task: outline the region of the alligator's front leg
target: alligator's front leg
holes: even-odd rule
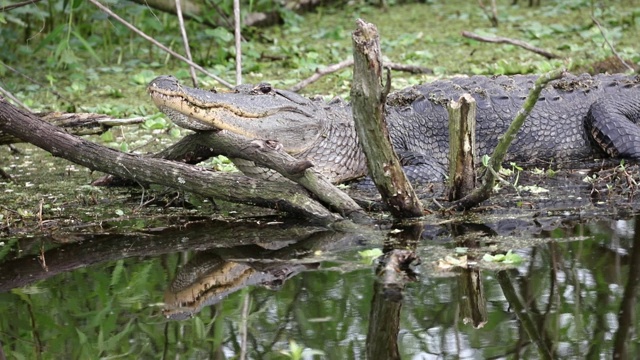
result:
[[[441,164],[431,157],[423,154],[409,151],[396,151],[402,165],[405,173],[410,182],[415,185],[430,183],[439,183],[444,181],[446,177],[446,167]]]
[[[607,96],[597,100],[592,104],[588,113],[585,119],[585,128],[594,141],[604,152],[613,157],[617,157],[640,160],[640,92],[628,92],[625,93]]]

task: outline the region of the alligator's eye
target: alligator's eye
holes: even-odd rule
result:
[[[256,93],[268,94],[272,92],[273,91],[273,87],[268,83],[261,83],[252,90]]]

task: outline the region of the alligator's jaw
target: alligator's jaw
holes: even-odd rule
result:
[[[321,136],[323,124],[313,113],[318,109],[308,100],[287,94],[277,93],[254,93],[247,91],[241,92],[219,93],[183,86],[173,76],[160,76],[149,84],[148,91],[156,105],[177,124],[182,127],[194,130],[226,130],[250,138],[276,140],[282,144],[287,152],[294,154],[302,152],[310,148]]]

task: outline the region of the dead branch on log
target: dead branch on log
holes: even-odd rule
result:
[[[617,59],[631,72],[635,71],[627,62],[623,60],[619,54],[615,49],[606,36],[603,28],[597,19],[593,16],[592,15],[592,20],[598,28],[604,40],[609,47],[612,52]]]
[[[368,222],[370,219],[364,210],[350,197],[336,187],[323,176],[315,171],[311,162],[294,158],[279,147],[279,143],[269,141],[248,139],[228,132],[197,132],[187,136],[161,152],[153,155],[154,158],[177,161],[193,164],[203,161],[211,157],[221,155],[234,159],[243,159],[254,163],[265,171],[272,169],[276,171],[284,177],[277,180],[282,181],[290,180],[301,185],[312,193],[324,204],[328,206],[336,212],[359,223]],[[93,182],[92,185],[100,186],[113,185],[131,185],[112,175],[108,175]]]
[[[42,120],[50,123],[56,126],[64,128],[67,132],[77,136],[90,135],[98,135],[104,133],[112,127],[144,123],[145,117],[139,117],[127,119],[114,119],[106,115],[91,113],[70,113],[50,112],[48,113],[41,113],[33,114]],[[0,145],[5,145],[23,142],[23,140],[19,138],[0,131]]]
[[[297,92],[309,85],[315,82],[324,76],[344,69],[353,65],[354,61],[353,59],[348,59],[338,63],[333,64],[321,69],[316,69],[314,74],[298,83],[289,89],[290,91]],[[393,70],[408,72],[414,74],[433,74],[433,70],[424,67],[390,62],[384,62],[384,67],[387,67]]]
[[[17,108],[4,100],[0,100],[0,131],[20,138],[57,156],[91,169],[113,174],[139,182],[155,183],[217,199],[265,207],[287,212],[295,216],[302,217],[319,224],[330,224],[340,218],[306,195],[306,191],[294,184],[279,182],[262,181],[242,176],[213,172],[185,164],[124,153],[85,140],[67,133],[59,128],[41,120],[33,114]]]
[[[473,191],[476,187],[475,159],[476,151],[475,133],[476,125],[476,101],[470,94],[465,93],[456,101],[452,100],[447,104],[447,108],[449,116],[449,142],[450,146],[449,155],[449,177],[448,182],[449,188],[449,192],[448,196],[450,201],[459,200]]]
[[[353,116],[357,135],[361,146],[366,156],[369,173],[383,199],[389,206],[391,212],[396,218],[418,217],[423,215],[422,206],[406,177],[403,171],[398,158],[392,148],[384,118],[384,108],[390,80],[388,75],[386,88],[382,89],[381,83],[382,71],[381,53],[377,28],[373,25],[359,19],[355,22],[357,27],[352,35],[354,58],[354,71],[351,91]]]
[[[306,160],[299,160],[290,155],[280,148],[280,144],[262,140],[252,140],[227,132],[207,132],[191,139],[205,145],[216,153],[232,158],[240,158],[251,161],[260,166],[275,170],[286,178],[303,186],[317,197],[322,203],[326,204],[339,213],[356,221],[367,219],[367,215],[354,200],[336,187],[323,176],[312,168],[313,164]]]
[[[475,40],[484,42],[495,43],[504,43],[513,45],[518,46],[535,53],[545,57],[548,59],[561,58],[563,57],[532,45],[523,41],[519,40],[502,37],[487,37],[466,31],[462,31],[462,36]]]

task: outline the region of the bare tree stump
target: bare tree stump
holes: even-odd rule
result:
[[[354,74],[351,92],[353,115],[357,134],[362,148],[366,156],[369,173],[393,216],[397,218],[418,217],[423,215],[422,206],[402,169],[399,161],[392,148],[384,118],[385,102],[388,89],[383,90],[381,83],[382,71],[382,65],[378,31],[376,27],[360,19],[356,21],[357,27],[352,36],[354,49]]]
[[[476,110],[476,103],[474,98],[470,94],[465,94],[457,101],[452,101],[448,104],[447,108],[449,115],[449,141],[450,147],[449,152],[449,200],[453,201],[461,199],[475,189],[476,185],[475,166],[476,145],[475,140]]]

